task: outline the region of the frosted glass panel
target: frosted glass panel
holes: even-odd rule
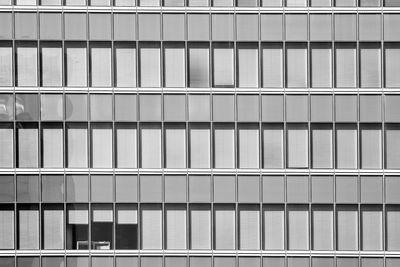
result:
[[[112,129],[104,128],[96,128],[98,127],[92,129],[92,168],[112,168]]]

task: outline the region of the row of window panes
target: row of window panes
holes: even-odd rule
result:
[[[294,13],[284,14],[236,14],[216,13],[212,14],[194,13],[185,14],[171,13],[158,14],[154,13],[88,13],[46,13],[14,12],[0,12],[0,20],[3,26],[0,30],[0,39],[11,40],[14,35],[16,40],[55,40],[84,41],[88,39],[92,41],[133,41],[137,39],[141,41],[183,41],[187,40],[192,41],[251,41],[297,41],[350,41],[380,41],[383,37],[383,41],[400,41],[400,31],[397,26],[400,22],[400,14],[363,13],[357,14],[307,14]]]
[[[333,88],[360,88],[400,87],[400,79],[398,73],[400,66],[400,44],[386,44],[382,50],[380,43],[362,43],[357,51],[356,43],[338,43],[333,50],[330,43],[312,43],[308,49],[307,43],[287,43],[283,49],[282,44],[263,44],[259,50],[258,44],[213,43],[211,58],[209,45],[193,44],[186,49],[184,43],[164,44],[161,54],[160,43],[141,43],[137,56],[135,44],[116,46],[112,52],[111,43],[92,43],[89,47],[90,54],[89,59],[86,43],[67,43],[64,49],[64,60],[61,42],[50,45],[41,44],[39,58],[36,43],[23,43],[15,47],[16,56],[14,65],[12,46],[0,46],[0,86],[13,86],[15,80],[15,86],[33,86],[56,87],[66,86],[75,87],[112,87],[163,87],[220,87],[265,88],[280,88],[284,86],[291,88]]]
[[[45,123],[66,121],[71,122],[120,122],[187,122],[227,122],[254,123],[263,122],[274,123],[278,122],[299,123],[306,123],[310,121],[314,123],[346,123],[350,122],[373,123],[400,123],[400,96],[395,94],[377,95],[371,94],[345,95],[297,94],[277,95],[239,94],[235,95],[231,94],[138,94],[65,94],[40,94],[18,93],[14,94],[0,94],[0,121],[36,122],[40,120]]]
[[[311,258],[307,257],[286,257],[272,256],[263,258],[251,256],[234,257],[230,256],[214,256],[213,258],[205,256],[192,256],[188,258],[180,256],[141,256],[139,260],[138,257],[117,256],[114,263],[114,257],[98,256],[92,256],[91,258],[83,256],[69,256],[66,258],[58,256],[42,256],[41,258],[32,256],[17,257],[16,260],[12,257],[0,257],[0,265],[4,267],[65,267],[63,266],[72,267],[139,267],[189,267],[230,267],[234,266],[245,267],[257,267],[261,266],[266,267],[310,267],[310,261],[313,267],[359,267],[359,260],[362,267],[383,267],[385,262],[385,267],[398,267],[400,263],[400,258],[391,257],[381,258],[371,257],[363,257],[360,259],[353,256],[343,257],[320,257],[316,256]]]
[[[367,251],[400,250],[400,210],[398,206],[387,206],[384,211],[382,206],[358,205],[314,205],[310,207],[306,205],[264,205],[261,210],[259,205],[231,205],[227,204],[197,205],[175,204],[162,206],[158,204],[141,204],[139,218],[136,205],[115,205],[115,212],[112,204],[90,204],[90,213],[88,204],[71,204],[66,206],[66,212],[63,204],[44,205],[28,204],[26,205],[17,205],[17,247],[14,238],[14,206],[2,205],[0,210],[3,235],[0,244],[0,249],[39,249],[41,243],[43,249],[76,249],[80,250],[139,249],[175,249],[258,250],[294,250],[353,251],[362,250]],[[382,222],[385,215],[385,224]],[[40,232],[39,225],[43,226]]]
[[[314,7],[329,7],[333,6],[340,7],[353,7],[357,6],[357,2],[359,7],[379,7],[382,5],[381,0],[303,0],[111,0],[112,4],[109,0],[88,0],[91,6],[108,6],[112,5],[117,6],[136,6],[136,1],[138,6],[152,7],[156,6],[175,7],[193,6],[194,7],[205,7],[210,6],[211,2],[213,7],[231,7],[235,6],[240,7],[280,7],[284,5],[287,7],[305,7],[309,6]],[[41,5],[89,5],[85,0],[39,0]],[[20,5],[38,5],[38,0],[15,0],[15,4],[13,0],[1,0],[0,5],[9,5],[13,4]],[[397,0],[384,0],[384,6],[389,7],[396,7],[400,6],[400,2]]]
[[[40,179],[38,175],[17,175],[16,179],[10,175],[0,175],[0,203],[12,203],[16,200],[19,204],[28,203],[63,203],[83,203],[87,202],[98,203],[112,202],[123,203],[183,203],[236,203],[244,204],[271,203],[306,204],[310,202],[314,204],[383,204],[400,204],[400,176],[394,176],[369,176],[327,176],[314,175],[310,177],[303,175],[290,175],[286,177],[282,175],[262,176],[240,175],[236,177],[232,175],[202,175],[189,175],[188,179],[185,175],[139,175],[115,175],[115,181],[113,175],[93,175],[75,175],[67,174],[64,181],[64,175],[42,175]]]
[[[236,130],[234,124],[214,124],[211,130],[210,124],[193,124],[187,129],[185,124],[141,124],[139,134],[135,125],[120,124],[113,128],[111,124],[106,123],[92,124],[89,129],[86,123],[67,124],[64,131],[63,124],[42,124],[40,135],[37,123],[26,123],[17,126],[15,137],[12,125],[3,124],[1,130],[3,154],[0,159],[0,166],[4,168],[14,168],[14,155],[16,155],[16,167],[23,168],[61,168],[65,166],[69,168],[110,168],[114,167],[121,168],[239,168],[307,168],[370,169],[400,169],[400,127],[387,124],[383,143],[382,125],[361,125],[359,131],[356,124],[338,124],[333,130],[332,125],[312,125],[310,132],[307,124],[288,124],[285,129],[283,124],[262,126],[261,131],[259,124],[239,124]]]

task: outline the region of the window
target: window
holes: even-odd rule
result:
[[[13,30],[12,23],[13,17],[11,12],[1,12],[0,15],[0,21],[3,26],[1,30],[0,31],[0,35],[1,39],[12,39],[12,28]],[[0,3],[2,5],[9,5],[11,4],[11,0],[1,0]],[[11,43],[9,46],[11,47]]]
[[[243,205],[239,207],[239,249],[244,250],[260,250],[260,245],[260,216],[259,205]]]
[[[234,87],[234,64],[233,45],[228,43],[229,44],[215,44],[213,51],[213,86],[218,87]]]
[[[396,44],[390,43],[386,43],[385,46],[385,86],[391,88],[396,87],[400,87],[400,78],[397,74],[396,70],[400,69],[400,45],[395,43]]]
[[[293,126],[288,127],[287,134],[287,143],[288,141],[287,148],[288,152],[287,153],[287,166],[290,168],[308,168],[308,127],[300,125],[298,126],[291,125]]]
[[[37,38],[37,15],[36,13],[28,12],[16,12],[15,15],[15,35],[16,39],[23,39],[28,40],[26,39],[36,40]],[[36,2],[35,0],[21,0],[23,1],[27,1]]]
[[[152,204],[142,204],[141,209],[142,209],[141,213],[142,217],[141,224],[142,234],[141,238],[142,249],[162,249],[162,214],[161,205]]]
[[[177,124],[173,124],[165,127],[165,168],[186,168],[186,130],[184,125]]]
[[[294,44],[288,44],[286,48],[286,87],[299,87],[303,88],[307,87],[307,76],[308,72],[307,59],[307,45],[300,43]]]
[[[112,204],[92,204],[91,231],[91,241],[92,249],[97,250],[106,250],[113,249],[113,224],[114,220]]]
[[[190,245],[190,249],[211,249],[211,213],[209,205],[190,205],[190,239],[191,243]]]
[[[92,174],[90,178],[91,198],[91,202],[113,202],[114,200],[114,177],[111,175],[96,175]]]
[[[328,41],[332,40],[332,16],[329,14],[310,14],[310,40],[313,41]],[[331,6],[331,0],[312,0],[311,6],[315,6]]]
[[[189,87],[209,87],[209,46],[189,46]]]
[[[43,245],[43,249],[64,249],[64,214],[63,205],[46,205],[42,207],[42,233],[43,237],[42,239]]]
[[[80,43],[69,43],[65,44],[66,58],[66,85],[71,87],[75,86],[76,87],[82,87],[87,86],[87,62],[86,55],[87,51],[85,45]],[[76,26],[79,28],[80,26]]]
[[[312,168],[333,168],[333,150],[332,129],[330,126],[326,126],[322,125],[323,126],[317,126],[313,127],[312,132]]]
[[[186,119],[186,96],[181,94],[165,94],[164,97],[164,121],[178,122],[180,121],[184,122]]]
[[[258,35],[259,37],[259,19],[257,14],[237,14],[236,17],[236,24],[237,40],[244,41],[257,41],[259,40]],[[258,7],[257,0],[237,0],[237,6],[251,6]]]
[[[396,0],[385,0],[385,2],[384,6],[389,7],[396,7],[400,6],[399,2]]]
[[[358,250],[358,211],[357,206],[337,206],[336,214],[337,218],[336,217],[337,223],[337,250]]]
[[[17,46],[17,75],[17,86],[37,86],[37,48],[34,43],[22,43]]]
[[[37,125],[26,125],[26,128],[17,128],[18,140],[17,138],[18,144],[18,167],[23,168],[33,168],[38,167],[38,132]]]
[[[367,44],[360,44],[360,73],[361,77],[360,82],[360,86],[364,88],[379,87],[381,86],[381,53],[380,44],[369,43]]]
[[[63,157],[64,153],[63,144],[64,137],[63,136],[63,130],[62,125],[58,124],[50,124],[49,126],[43,125],[42,132],[42,166],[45,168],[56,168],[63,167]]]
[[[398,226],[400,222],[400,209],[396,206],[386,206],[386,219],[385,217],[386,225],[386,249],[390,251],[395,250],[399,250],[400,248],[400,242],[398,238],[396,238],[400,235],[400,230]]]
[[[278,43],[277,44],[271,43],[262,45],[262,74],[263,86],[268,88],[272,87],[276,87],[281,88],[283,85],[283,55],[282,44]]]
[[[88,206],[85,204],[76,204],[72,205],[67,205],[67,222],[66,226],[67,242],[67,249],[89,249],[89,229],[88,225],[89,217]]]
[[[43,175],[41,176],[42,180],[41,186],[42,190],[42,201],[45,202],[64,202],[65,199],[64,194],[65,189],[64,180],[64,176],[62,175]]]
[[[214,132],[214,168],[235,168],[235,145],[234,130],[233,126],[229,125],[216,125]]]
[[[140,87],[160,87],[161,84],[160,79],[160,67],[161,63],[160,54],[160,48],[158,44],[151,44],[143,45],[140,49]]]
[[[282,125],[268,125],[263,128],[263,168],[283,168],[284,162],[284,154],[283,150],[284,146],[284,133]]]
[[[306,7],[307,5],[307,1],[305,0],[286,0],[286,6],[289,7]]]
[[[264,205],[263,212],[263,224],[264,230],[263,241],[264,241],[263,245],[265,250],[283,250],[285,242],[285,225],[284,206]]]
[[[382,149],[381,128],[370,125],[361,128],[361,137],[360,135],[361,141],[361,168],[366,169],[378,169],[382,168]]]
[[[341,44],[340,43],[336,45],[336,55],[335,53],[336,59],[335,63],[336,79],[336,87],[341,88],[352,88],[356,87],[356,45],[351,43]]]
[[[214,233],[215,249],[220,250],[231,250],[235,249],[235,232],[236,234],[235,225],[236,220],[235,215],[235,210],[234,206],[228,205],[214,205]]]
[[[115,50],[115,87],[136,87],[136,48],[133,46],[125,45],[119,44],[121,45],[116,45]]]
[[[115,111],[115,121],[119,122],[123,122],[128,121],[130,122],[138,120],[137,109],[137,96],[134,94],[116,94],[114,95],[115,99],[114,105]]]
[[[1,44],[0,42],[0,59],[1,63],[0,68],[0,86],[12,86],[13,84],[12,56],[13,51],[11,43],[2,42]]]
[[[360,6],[363,7],[379,7],[380,5],[380,0],[360,0]]]
[[[63,95],[61,94],[42,94],[41,97],[41,120],[44,121],[60,121],[64,119],[64,106]]]
[[[311,81],[312,87],[317,88],[328,88],[332,87],[332,57],[331,46],[330,44],[318,43],[311,46]]]
[[[186,220],[187,222],[186,215],[186,205],[178,205],[170,205],[166,206],[165,213],[165,229],[166,249],[187,249],[186,242]]]
[[[69,121],[87,121],[88,119],[88,96],[85,94],[66,94],[65,96],[65,100],[66,120]]]
[[[25,205],[18,207],[18,249],[33,249],[31,250],[39,249],[39,211],[37,205],[31,204],[33,205]]]
[[[311,95],[311,121],[314,122],[332,122],[333,118],[333,96],[331,95],[319,95],[313,94],[315,95]]]
[[[250,44],[239,45],[237,52],[238,68],[238,87],[258,87],[258,46]]]
[[[140,6],[158,6],[160,5],[160,1],[159,3],[160,0],[137,0],[140,2]]]
[[[163,14],[163,40],[166,41],[183,41],[186,39],[185,34],[185,28],[186,24],[185,19],[185,14],[181,14],[174,13],[170,14]],[[182,6],[184,6],[184,0],[178,0],[182,2]],[[176,3],[176,0],[172,0],[175,1]]]
[[[89,181],[88,176],[82,175],[69,175],[67,176],[66,177],[66,185],[67,199],[66,197],[67,202],[88,202],[89,200]]]
[[[156,94],[152,95],[148,94],[150,95],[139,95],[140,119],[142,121],[161,121],[162,110],[161,109],[161,95]]]
[[[237,95],[237,103],[236,107],[237,111],[237,120],[240,122],[258,122],[259,120],[259,115],[260,111],[259,104],[259,96],[257,95]]]
[[[120,204],[116,206],[116,226],[115,232],[116,238],[116,244],[115,249],[138,249],[138,231],[137,210],[137,206],[130,204]]]
[[[141,168],[161,168],[161,130],[161,126],[157,124],[151,124],[141,128],[141,146],[140,151],[141,149]]]
[[[397,14],[385,14],[383,24],[384,22],[384,40],[387,41],[399,41],[399,34],[400,32],[398,27],[396,27],[396,26],[400,20],[400,16]],[[388,6],[389,1],[395,4],[395,1],[397,6],[400,6],[398,2],[398,0],[385,0],[385,6]]]
[[[68,40],[83,40],[83,41],[87,39],[87,14],[85,13],[65,13],[64,15],[65,39]],[[65,4],[68,6],[69,5],[86,5],[86,1],[84,0],[65,0]]]
[[[383,250],[383,238],[382,234],[383,230],[382,215],[382,211],[379,207],[369,206],[364,206],[361,210],[361,216],[362,246],[362,250]]]
[[[14,131],[11,125],[1,125],[0,128],[0,146],[3,153],[1,153],[0,158],[0,167],[3,168],[9,168],[13,167],[14,157],[14,140],[13,142]]]
[[[359,40],[366,41],[377,41],[381,40],[381,15],[379,14],[360,14],[359,19]],[[369,0],[366,2],[370,2],[377,1],[379,2],[381,0]],[[359,4],[368,4],[363,1]]]
[[[333,226],[333,206],[314,206],[312,212],[312,221],[313,237],[312,235],[313,241],[313,250],[322,250],[324,251],[333,250],[333,235],[334,231]]]
[[[111,121],[112,119],[113,102],[112,95],[106,94],[93,94],[91,95],[90,96],[90,119],[93,121]]]
[[[137,168],[137,130],[133,126],[127,125],[122,124],[116,128],[116,164],[118,168]]]
[[[210,168],[210,160],[211,156],[210,145],[211,145],[210,138],[210,126],[201,124],[199,125],[193,124],[190,128],[190,168]]]
[[[134,41],[136,38],[136,14],[128,13],[114,13],[113,17],[114,19],[114,31],[113,33],[114,41]],[[135,0],[114,0],[114,6],[135,6]]]
[[[260,36],[262,41],[283,41],[283,15],[281,14],[261,14],[261,36]],[[263,6],[281,6],[281,0],[263,0]]]
[[[311,0],[311,6],[314,7],[331,7],[332,5],[331,0],[322,0],[324,1],[318,0]]]
[[[161,36],[160,24],[161,16],[160,14],[145,13],[143,14],[139,14],[138,16],[139,22],[138,20],[139,26],[139,39],[145,41],[151,41],[160,40]],[[145,6],[142,4],[146,4],[146,6],[159,6],[159,3],[155,4],[154,2],[160,0],[140,0],[140,6]]]
[[[110,0],[90,0],[90,5],[93,6],[109,6],[110,4]]]
[[[62,86],[62,51],[61,44],[57,43],[52,43],[46,44],[46,43],[41,46],[41,70],[42,68],[41,75],[42,75],[41,80],[42,86]]]
[[[111,87],[111,47],[107,44],[99,44],[97,45],[92,45],[90,49],[90,55],[91,62],[90,60],[91,68],[91,87]]]
[[[224,7],[229,6],[233,6],[234,4],[233,5],[233,0],[212,0],[213,4],[213,6],[223,7],[226,6]]]
[[[164,87],[185,87],[185,72],[186,74],[185,67],[185,49],[184,44],[166,44],[164,47]]]
[[[208,0],[189,0],[188,3],[189,6],[207,6],[209,5]]]
[[[118,202],[137,202],[138,200],[138,177],[135,175],[117,175],[115,176],[116,184],[116,192],[115,194],[117,203]]]
[[[0,178],[0,202],[13,202],[15,199],[15,185],[14,176],[12,175],[1,175]]]
[[[239,156],[238,154],[239,166],[241,168],[259,168],[259,134],[258,125],[243,125],[239,127],[238,134],[238,148]]]
[[[206,41],[210,39],[210,19],[209,14],[190,14],[190,12],[187,16],[187,25],[188,29],[187,30],[188,40],[192,41],[193,40],[201,40]],[[190,7],[192,3],[195,4],[201,5],[200,1],[206,2],[204,6],[208,6],[208,0],[195,0],[193,1],[197,1],[197,3],[192,2],[193,0],[189,0],[189,5]]]
[[[68,151],[67,156],[68,162],[67,166],[70,168],[86,168],[88,165],[88,153],[87,126],[84,124],[72,124],[67,126],[67,147]]]
[[[336,129],[336,168],[353,169],[357,168],[357,130],[356,126],[350,125],[339,125]]]
[[[307,15],[305,14],[285,14],[286,28],[286,40],[289,41],[307,41],[308,37],[307,31],[308,29],[307,21],[308,23]],[[285,0],[287,1],[287,6],[290,6],[290,1],[293,3],[296,2],[298,3],[303,2],[305,3],[306,0]]]
[[[112,146],[113,142],[112,131],[112,126],[108,124],[93,124],[91,134],[91,138],[92,138],[91,142],[92,154],[91,152],[92,166],[94,168],[112,168],[113,164],[113,150]]]
[[[335,40],[340,41],[356,41],[356,15],[354,14],[335,14]],[[346,1],[350,2],[349,0]]]
[[[309,250],[309,223],[308,206],[297,205],[299,206],[289,206],[287,211],[288,221],[288,250]]]
[[[14,207],[12,206],[1,206],[0,212],[0,216],[2,219],[0,222],[0,249],[14,249]]]

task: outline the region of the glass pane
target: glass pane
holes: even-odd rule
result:
[[[88,119],[88,104],[87,102],[88,98],[86,94],[66,94],[65,103],[66,116],[66,120],[71,121],[87,121]]]
[[[332,133],[332,129],[323,127],[317,127],[312,130],[312,168],[333,168],[333,146]]]
[[[39,249],[39,212],[37,206],[32,205],[27,207],[32,209],[18,209],[18,218],[19,224],[18,222],[19,244],[19,249]]]
[[[171,127],[167,127],[165,130],[165,162],[166,168],[186,168],[186,132],[185,128],[178,126]]]
[[[87,51],[85,45],[77,44],[67,44],[65,49],[66,53],[66,85],[72,87],[76,86],[77,87],[82,87],[87,86],[87,54],[86,56]]]
[[[189,50],[189,87],[209,87],[209,47],[190,47]]]
[[[37,48],[33,46],[27,45],[21,45],[17,47],[17,86],[37,86]]]
[[[118,168],[137,168],[137,132],[135,128],[121,127],[116,128],[116,148],[117,152],[116,157],[116,164]]]
[[[166,217],[165,222],[166,226],[165,227],[166,235],[165,233],[166,243],[166,249],[187,249],[186,242],[186,220],[187,222],[186,215],[186,205],[172,205],[166,207],[165,214]]]
[[[358,212],[357,207],[349,206],[341,206],[337,208],[337,250],[358,250]]]
[[[382,168],[382,140],[381,131],[379,128],[371,127],[363,127],[361,130],[361,168],[366,169],[370,168],[373,169],[378,169]]]
[[[313,250],[322,250],[326,251],[329,250],[333,250],[333,235],[334,231],[333,226],[333,208],[330,206],[318,206],[313,209],[312,213],[313,233]]]
[[[263,168],[283,168],[284,162],[284,154],[283,150],[284,146],[284,132],[282,126],[278,126],[276,127],[268,127],[263,130]]]
[[[360,82],[360,86],[364,88],[372,88],[381,86],[381,53],[380,44],[375,44],[362,44],[360,48],[360,73],[361,77]]]
[[[364,206],[361,211],[361,220],[362,226],[361,224],[362,234],[362,250],[372,250],[376,251],[379,250],[383,250],[383,235],[382,210],[379,210],[379,208]]]
[[[235,226],[235,211],[234,207],[226,205],[227,206],[214,206],[214,229],[215,249],[231,250],[235,249],[235,232],[236,234]]]
[[[160,76],[160,47],[155,44],[155,45],[143,47],[140,48],[140,87],[160,87],[161,83]]]
[[[239,212],[239,232],[240,234],[239,239],[240,249],[245,250],[260,250],[260,244],[260,216],[259,207],[256,205],[252,206],[244,206],[240,207]]]
[[[43,222],[43,249],[64,249],[64,211],[62,206],[57,206],[57,208],[52,206],[44,207],[42,218]]]
[[[233,48],[229,48],[229,44],[228,47],[220,46],[215,47],[213,51],[214,62],[213,66],[214,86],[217,87],[234,87],[234,63]]]
[[[293,250],[309,250],[309,222],[308,207],[304,206],[293,206],[288,209],[288,249]]]
[[[97,125],[92,128],[91,134],[92,140],[91,146],[92,145],[91,157],[92,161],[92,168],[112,168],[113,164],[113,152],[112,146],[113,142],[112,137],[112,129],[111,125]]]
[[[207,206],[193,205],[195,206],[191,206],[190,213],[190,227],[191,227],[190,231],[191,249],[211,249],[211,212],[209,207]]]
[[[42,191],[42,201],[45,202],[63,202],[64,200],[64,176],[60,175],[42,175],[42,185],[41,183]]]
[[[342,126],[343,127],[337,127],[336,132],[336,168],[349,168],[353,169],[357,168],[357,131],[356,127],[350,126],[346,127]]]
[[[142,240],[141,238],[142,244],[142,249],[162,249],[162,213],[161,206],[156,204],[153,205],[150,204],[146,205],[142,205],[142,209],[141,213],[142,217]]]
[[[67,202],[87,202],[89,198],[89,183],[88,176],[80,175],[67,175],[66,178],[67,200]]]
[[[263,83],[263,87],[277,87],[279,88],[283,86],[283,52],[281,44],[265,44],[262,49],[262,58],[263,78],[262,76]]]
[[[349,87],[353,88],[356,87],[356,49],[355,45],[351,44],[336,44],[336,58],[335,62],[336,78],[336,87],[341,88]]]
[[[238,138],[239,138],[238,150],[239,154],[238,156],[239,158],[239,168],[259,168],[259,132],[258,128],[251,126],[246,126],[246,128],[243,126],[239,128]]]
[[[64,110],[63,95],[61,94],[42,94],[41,97],[41,120],[50,121],[60,121],[64,119]]]
[[[111,47],[107,47],[107,45],[102,46],[95,46],[91,47],[90,51],[91,77],[91,87],[111,87]]]
[[[308,71],[307,60],[307,49],[305,45],[300,43],[298,44],[288,45],[286,49],[287,78],[286,79],[287,87],[299,87],[303,88],[307,87],[307,75]]]
[[[3,249],[14,249],[14,210],[10,208],[11,209],[2,208],[0,211],[0,217],[2,218],[0,221],[0,248]],[[9,267],[11,265],[6,265],[8,261],[4,262],[1,262],[0,260],[0,264],[4,264],[4,266]]]
[[[258,47],[253,46],[245,46],[239,47],[237,51],[238,55],[238,87],[258,87]]]
[[[5,128],[1,127],[0,130],[0,147],[1,151],[3,151],[0,155],[0,167],[3,168],[9,168],[13,167],[14,157],[14,130],[11,128]]]
[[[18,132],[18,167],[25,168],[31,168],[29,167],[38,168],[38,129],[32,128],[31,129],[27,128],[19,128],[17,134]]]
[[[116,46],[115,51],[115,85],[118,87],[136,87],[136,49],[133,47]]]
[[[264,250],[283,250],[285,245],[284,246],[285,230],[285,221],[284,217],[285,217],[284,207],[280,206],[267,206],[265,205],[263,210],[264,234],[263,238],[264,242]]]
[[[287,157],[288,162],[287,165],[290,168],[308,168],[308,131],[307,127],[290,127],[287,132],[288,136],[287,137],[288,156]]]
[[[7,44],[10,46],[3,46],[3,44],[0,44],[0,62],[2,62],[0,66],[0,86],[12,86],[13,81],[12,58],[12,49],[11,44]]]
[[[153,127],[142,128],[141,131],[141,168],[161,168],[161,129],[159,125],[153,125]]]
[[[62,50],[61,45],[57,45],[51,46],[41,46],[41,64],[42,72],[41,70],[42,78],[42,86],[62,86]]]
[[[214,168],[234,168],[235,162],[235,144],[234,131],[233,127],[227,126],[225,127],[219,127],[214,129],[214,154],[215,152],[214,159]]]
[[[312,59],[311,66],[312,70],[311,71],[311,79],[312,87],[322,87],[320,88],[327,87],[332,87],[332,55],[331,48],[330,44],[318,44],[312,46],[311,55]]]
[[[185,87],[185,49],[183,45],[166,45],[164,48],[164,87]]]
[[[211,159],[210,150],[210,130],[208,125],[204,127],[194,127],[190,129],[190,168],[210,168],[210,157]]]
[[[92,121],[111,121],[112,119],[112,111],[113,105],[112,100],[112,95],[106,94],[92,94],[94,95],[90,95],[90,117]]]
[[[70,168],[86,168],[88,165],[88,150],[87,129],[81,125],[80,127],[70,127],[67,129],[67,133],[68,165],[66,165]]]
[[[43,167],[48,168],[56,168],[63,167],[63,154],[64,156],[63,143],[64,137],[62,128],[55,128],[57,127],[51,128],[42,128],[42,163]]]

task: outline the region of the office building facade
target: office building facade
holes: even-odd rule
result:
[[[387,267],[400,267],[400,0],[47,0],[0,0],[0,267]]]

